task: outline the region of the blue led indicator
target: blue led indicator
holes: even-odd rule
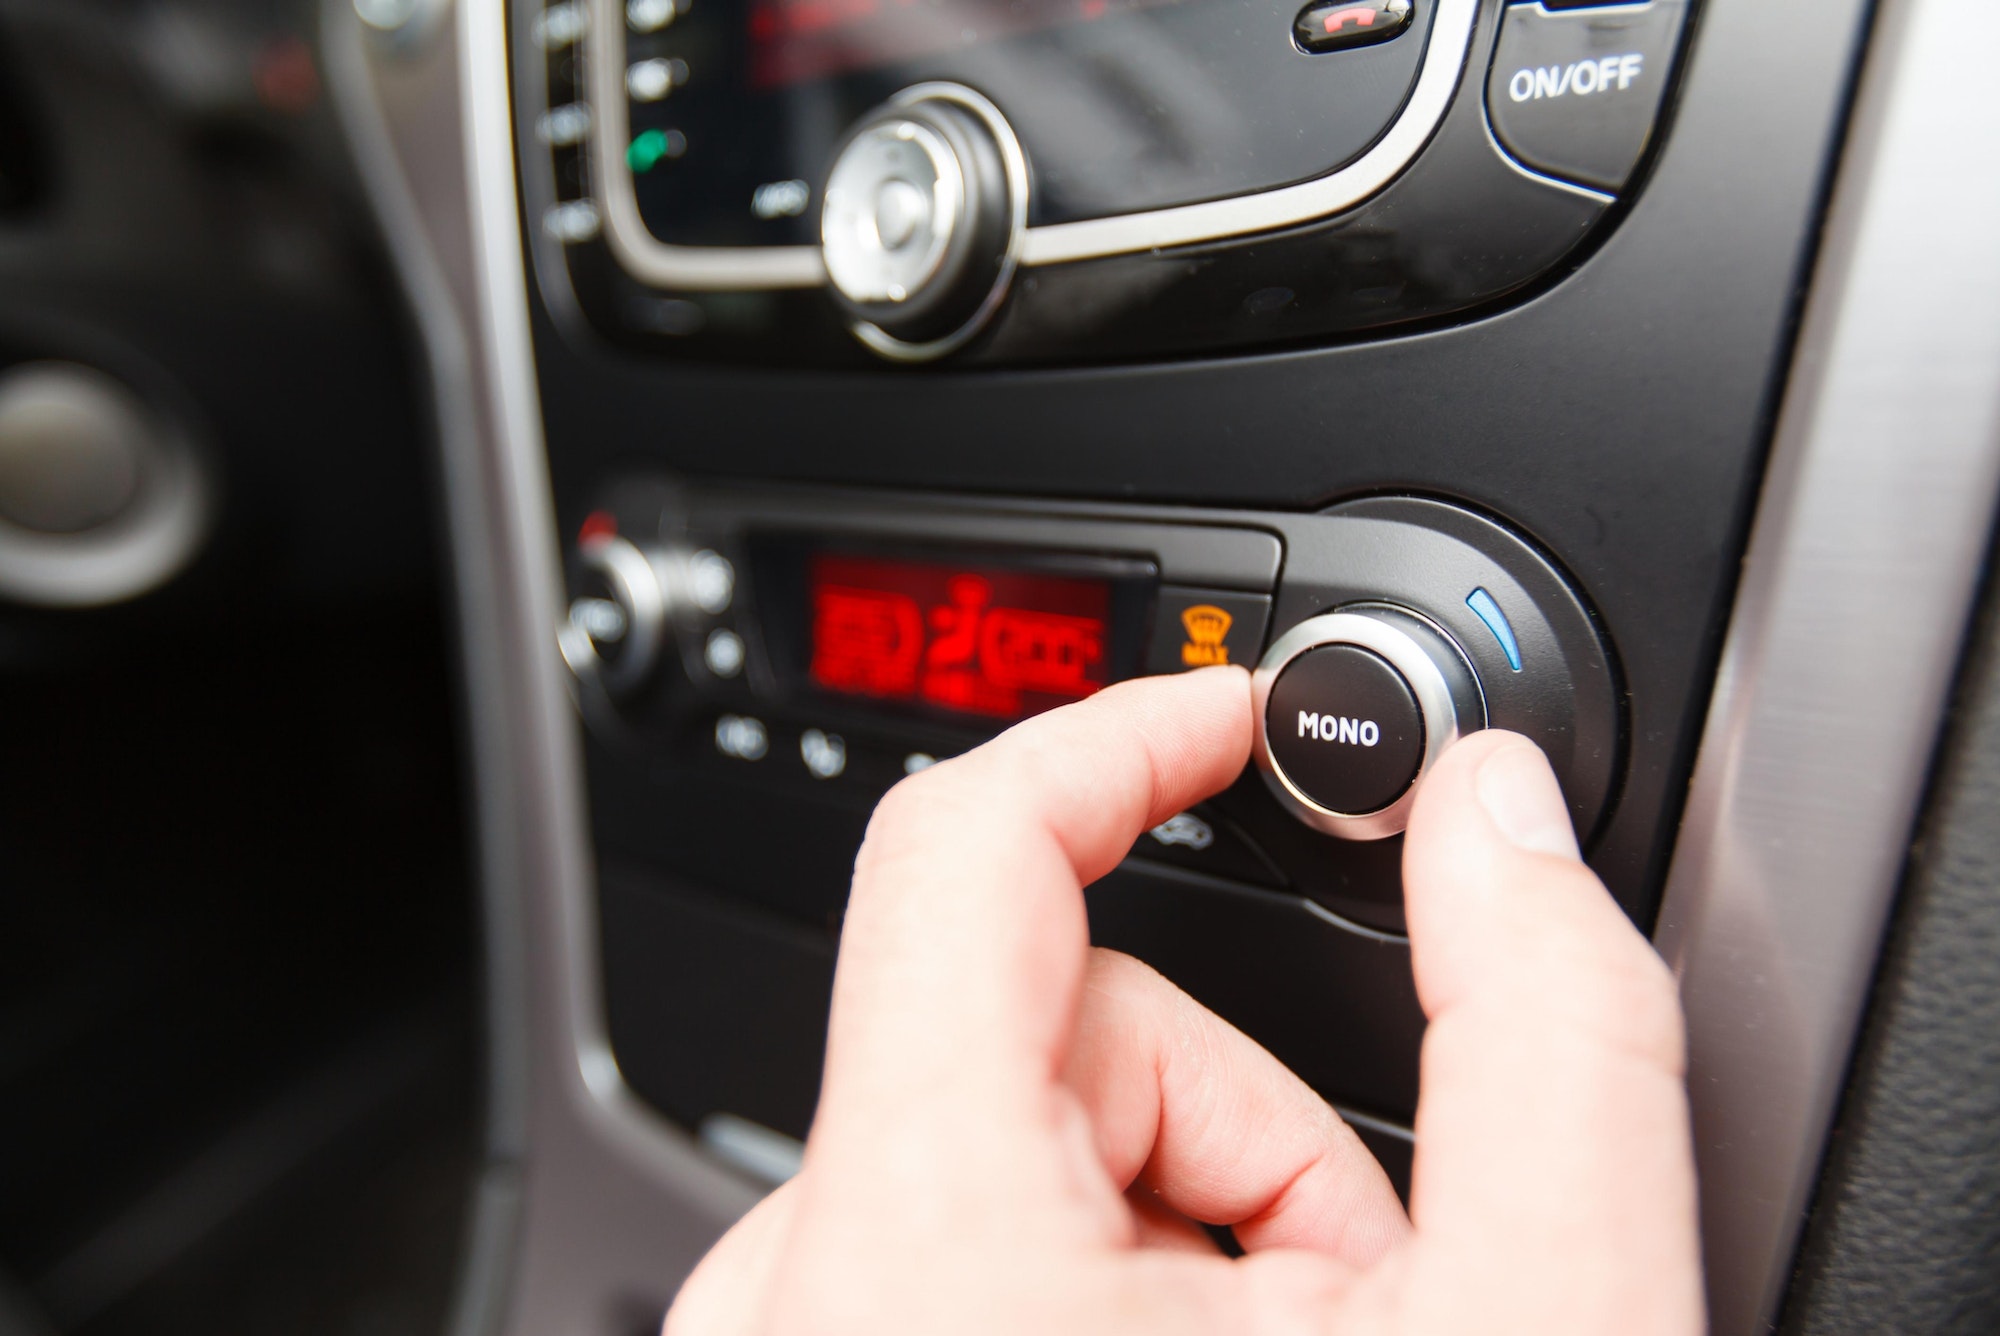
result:
[[[1491,632],[1502,649],[1512,670],[1518,672],[1522,666],[1521,654],[1513,629],[1493,596],[1482,587],[1474,590],[1467,598],[1466,603]]]

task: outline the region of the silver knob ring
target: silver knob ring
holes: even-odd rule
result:
[[[614,535],[598,535],[583,540],[577,555],[588,570],[606,581],[628,620],[623,651],[610,661],[599,653],[589,633],[571,617],[566,617],[557,635],[562,657],[580,681],[590,682],[615,695],[641,684],[656,664],[667,632],[669,602],[659,572],[650,558],[628,539]]]
[[[1000,267],[984,300],[959,327],[938,338],[916,342],[896,338],[868,320],[857,321],[850,327],[858,341],[888,360],[910,363],[934,360],[957,350],[979,333],[1003,301],[1017,269],[1027,229],[1030,172],[1025,150],[998,106],[975,90],[953,82],[931,81],[906,87],[889,100],[888,107],[909,107],[928,100],[957,106],[978,119],[993,139],[999,155],[1008,193],[1008,236]]]
[[[1379,840],[1405,831],[1420,781],[1436,761],[1460,736],[1457,709],[1449,683],[1427,650],[1414,637],[1386,621],[1357,612],[1338,612],[1312,617],[1290,628],[1271,645],[1252,674],[1253,706],[1256,722],[1255,764],[1283,808],[1314,830],[1351,840]],[[1425,740],[1417,772],[1409,787],[1388,807],[1365,813],[1338,812],[1319,803],[1301,790],[1272,758],[1267,715],[1271,688],[1291,662],[1309,651],[1329,645],[1349,645],[1372,652],[1388,662],[1410,687],[1422,718]]]
[[[824,256],[830,280],[843,295],[858,303],[903,303],[935,276],[957,230],[964,225],[966,182],[956,151],[934,130],[915,119],[880,122],[863,132],[841,155],[826,185],[822,224]],[[883,233],[884,214],[889,200],[907,201],[915,211],[893,220],[903,228],[897,237]]]

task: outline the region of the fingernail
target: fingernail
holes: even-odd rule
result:
[[[1476,798],[1503,839],[1519,849],[1577,858],[1578,846],[1565,801],[1551,769],[1540,753],[1528,746],[1513,743],[1494,752],[1483,761],[1475,778]]]

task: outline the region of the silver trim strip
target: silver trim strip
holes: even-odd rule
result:
[[[596,959],[599,943],[594,875],[588,841],[579,731],[555,637],[563,607],[560,549],[543,435],[529,316],[530,303],[518,217],[506,5],[488,2],[457,5],[457,27],[467,189],[477,277],[476,329],[491,420],[482,486],[494,550],[477,554],[504,574],[512,675],[507,718],[491,721],[522,745],[524,805],[514,816],[532,857],[525,867],[529,1057],[525,1216],[508,1330],[534,1336],[563,1327],[607,1294],[641,1294],[676,1282],[676,1269],[690,1267],[725,1225],[756,1197],[695,1147],[693,1139],[646,1105],[626,1086],[610,1048]]]
[[[2000,180],[1969,147],[2000,141],[2000,99],[1987,68],[2000,44],[2000,7],[1987,0],[1888,0],[1882,5],[1743,576],[1656,938],[1680,979],[1689,1024],[1690,1072],[1711,1322],[1717,1336],[1766,1331],[1781,1300],[1912,833],[1988,544],[2000,468]]]
[[[1389,944],[1408,946],[1409,941],[1407,935],[1370,927],[1340,915],[1309,899],[1301,898],[1299,902],[1309,914],[1344,931],[1367,939]]]
[[[1458,89],[1477,18],[1478,0],[1438,0],[1417,82],[1397,119],[1371,149],[1344,168],[1308,181],[1261,192],[1138,213],[1028,228],[1020,248],[1020,264],[1026,268],[1163,248],[1290,227],[1351,209],[1382,189],[1408,166],[1437,128]],[[811,287],[825,283],[824,267],[817,247],[688,247],[661,242],[644,226],[630,175],[620,157],[629,134],[629,116],[622,83],[624,20],[620,0],[592,0],[592,22],[582,48],[595,120],[591,151],[595,193],[603,212],[605,238],[631,275],[651,284],[688,290],[727,290]],[[615,42],[619,58],[608,57]]]
[[[631,175],[622,157],[631,132],[623,68],[626,26],[623,0],[592,0],[591,20],[580,50],[594,116],[590,153],[593,193],[602,208],[606,241],[623,266],[637,279],[659,286],[694,291],[806,288],[823,286],[827,279],[819,246],[737,247],[689,247],[662,242],[651,233],[640,214]],[[609,57],[615,43],[617,58]]]
[[[322,0],[332,86],[419,321],[438,415],[471,742],[487,940],[490,1109],[486,1154],[453,1330],[465,1336],[500,1330],[531,1336],[572,1328],[578,1316],[655,1303],[662,1312],[681,1276],[758,1194],[628,1090],[609,1051],[593,959],[598,942],[576,720],[554,638],[562,603],[557,533],[541,432],[515,174],[505,5],[487,0],[457,4],[434,36],[399,44],[366,41],[349,0]]]
[[[1372,1131],[1390,1138],[1414,1145],[1416,1138],[1412,1128],[1391,1122],[1336,1104],[1334,1108],[1342,1119],[1355,1127]]]
[[[1478,0],[1439,0],[1417,82],[1398,119],[1375,145],[1347,167],[1305,182],[1258,193],[1146,212],[1029,229],[1021,263],[1031,267],[1176,246],[1293,226],[1348,210],[1382,189],[1412,161],[1439,125],[1459,86],[1477,16]]]
[[[1502,163],[1518,175],[1538,184],[1558,189],[1607,206],[1617,202],[1615,195],[1536,171],[1520,161],[1499,139],[1492,124],[1486,87],[1482,86],[1480,100],[1482,126],[1490,145]]]

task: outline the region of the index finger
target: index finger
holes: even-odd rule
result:
[[[1252,725],[1247,673],[1233,667],[1121,683],[1078,703],[1020,723],[992,742],[902,782],[879,805],[857,861],[837,969],[817,1139],[860,1141],[883,1133],[884,1110],[936,1112],[956,1145],[988,1130],[1048,1119],[1047,1103],[1073,1024],[1087,962],[1088,932],[1081,887],[1113,868],[1145,829],[1230,783],[1247,762]],[[906,1115],[892,1133],[907,1152],[916,1124]]]

